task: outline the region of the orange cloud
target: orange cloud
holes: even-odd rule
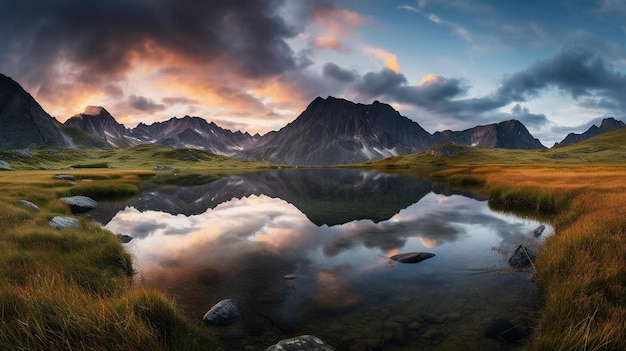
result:
[[[342,51],[342,45],[340,41],[336,38],[331,36],[321,36],[314,39],[314,44],[317,48],[324,49],[330,49],[338,51]]]
[[[325,28],[330,33],[344,37],[348,37],[351,31],[366,22],[366,19],[358,13],[344,9],[332,7],[325,7],[317,11],[314,17],[314,20],[318,26]]]
[[[397,60],[397,56],[382,49],[370,47],[365,47],[364,50],[366,52],[381,60],[383,60],[385,67],[390,69],[397,73],[401,72],[401,68]]]
[[[427,85],[431,83],[433,83],[439,80],[439,76],[436,75],[431,73],[422,78],[420,82],[419,81],[418,86],[422,86]]]

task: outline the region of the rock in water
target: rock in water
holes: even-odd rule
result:
[[[52,219],[49,223],[50,226],[56,229],[60,229],[74,227],[79,227],[80,225],[79,221],[76,219],[68,217],[56,216],[52,218]]]
[[[21,205],[28,208],[34,212],[40,212],[40,208],[38,206],[31,202],[26,200],[19,200],[20,205]]]
[[[517,344],[522,342],[526,335],[512,324],[511,322],[503,318],[493,319],[492,321],[486,330],[484,335],[488,338],[496,340],[507,343]]]
[[[530,266],[535,261],[536,255],[529,249],[522,245],[519,245],[516,249],[513,254],[508,261],[509,265],[514,268],[524,268]]]
[[[537,227],[537,228],[530,232],[528,236],[531,237],[538,238],[542,233],[545,229],[545,226],[543,225],[541,225]]]
[[[74,197],[61,198],[61,200],[65,202],[69,207],[72,213],[76,214],[91,211],[97,207],[96,201],[88,197],[82,196],[72,196]]]
[[[404,263],[418,263],[422,261],[435,256],[436,255],[432,253],[422,252],[413,252],[409,253],[399,254],[389,257],[389,259],[399,262]]]
[[[239,312],[236,305],[235,300],[231,299],[224,299],[216,304],[204,315],[203,320],[208,323],[216,325],[228,325],[233,323],[239,316]]]
[[[335,349],[320,339],[312,335],[303,335],[292,338],[281,340],[277,344],[273,345],[266,349],[266,351],[330,351],[334,351]]]
[[[0,170],[12,170],[12,169],[9,163],[5,161],[1,160],[0,161]]]

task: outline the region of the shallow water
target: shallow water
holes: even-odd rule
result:
[[[491,211],[484,199],[470,193],[458,193],[418,178],[352,170],[277,170],[251,175],[228,177],[200,186],[170,188],[148,193],[122,204],[104,204],[91,216],[106,224],[106,229],[135,237],[126,247],[132,253],[140,282],[160,289],[175,300],[184,313],[201,324],[201,318],[212,305],[225,298],[235,299],[243,316],[239,322],[227,327],[202,326],[218,332],[232,350],[262,350],[279,340],[301,334],[314,334],[340,350],[508,350],[518,346],[486,338],[485,331],[493,319],[506,318],[522,333],[531,332],[537,308],[537,290],[529,280],[531,272],[512,272],[505,262],[518,244],[538,247],[551,230],[550,226],[537,240],[527,235],[541,223]],[[435,253],[434,257],[415,264],[399,263],[386,258],[395,254],[415,251]],[[283,279],[292,273],[296,279]]]

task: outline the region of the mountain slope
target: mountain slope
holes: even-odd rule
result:
[[[71,117],[64,123],[67,126],[80,129],[94,136],[104,140],[113,147],[126,147],[139,144],[132,136],[132,132],[117,122],[115,118],[103,107],[95,106],[88,106],[83,113],[78,114]]]
[[[560,143],[555,143],[554,147],[568,145],[577,142],[579,142],[610,131],[626,127],[625,123],[612,117],[610,117],[602,120],[600,127],[593,125],[586,131],[580,134],[575,133],[571,133],[566,136]]]
[[[58,123],[47,113],[43,109],[30,94],[25,91],[19,84],[7,76],[0,74],[0,149],[12,149],[33,148],[44,145],[59,146],[67,147],[71,145],[70,141],[66,140],[57,125]]]
[[[269,133],[261,137],[256,147],[244,153],[248,158],[286,164],[325,165],[361,162],[415,152],[426,148],[432,144],[432,136],[417,123],[401,115],[389,105],[376,101],[370,105],[358,104],[342,99],[331,97],[324,99],[318,96],[297,119],[278,131]]]

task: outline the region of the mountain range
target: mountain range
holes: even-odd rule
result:
[[[203,150],[219,155],[278,164],[301,165],[326,165],[367,162],[392,156],[410,154],[426,150],[436,143],[453,143],[462,145],[512,149],[547,149],[539,140],[533,137],[521,122],[513,120],[487,125],[483,125],[461,131],[444,131],[431,134],[425,130],[416,122],[404,116],[387,104],[376,101],[367,105],[332,97],[314,99],[296,119],[278,131],[273,131],[261,136],[225,129],[200,117],[187,116],[154,123],[149,125],[142,123],[131,129],[121,124],[103,107],[88,106],[84,112],[73,116],[62,124],[45,112],[32,96],[10,78],[0,74],[0,149],[30,149],[45,145],[64,147],[112,147],[119,148],[143,144],[156,144],[176,148],[187,148]],[[558,145],[582,140],[607,131],[625,126],[623,122],[610,118],[604,120],[600,127],[594,126],[583,134],[571,134]]]

